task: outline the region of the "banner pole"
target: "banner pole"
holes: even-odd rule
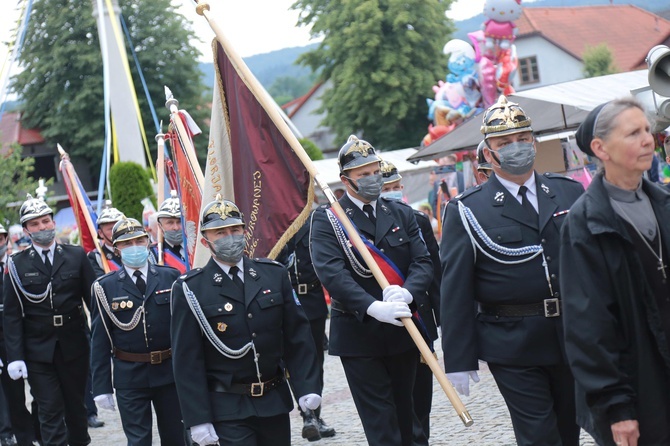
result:
[[[275,103],[253,75],[242,59],[234,50],[217,23],[211,16],[208,3],[201,1],[197,1],[196,12],[200,15],[204,16],[215,33],[219,42],[242,79],[272,120],[317,184],[323,191],[333,210],[350,236],[351,241],[361,255],[382,289],[389,287],[389,282],[365,246],[358,233],[338,202],[326,181],[321,177],[316,168],[304,149],[281,116]],[[419,350],[425,361],[429,366],[464,425],[469,426],[473,425],[473,420],[451,384],[411,318],[402,318],[401,320]]]
[[[159,207],[163,203],[165,195],[165,142],[164,138],[165,136],[162,132],[162,122],[161,120],[159,133],[155,137],[157,144],[157,167],[157,202]],[[159,265],[164,265],[163,245],[164,237],[162,230],[157,228],[156,235],[157,249],[158,257],[157,261]]]

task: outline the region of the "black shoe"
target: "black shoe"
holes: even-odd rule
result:
[[[324,438],[331,437],[335,436],[336,432],[334,428],[330,427],[325,423],[323,419],[319,418],[318,417],[319,432],[321,437]]]
[[[91,428],[98,428],[103,427],[105,423],[102,421],[98,420],[97,415],[92,415],[88,417],[88,426]]]
[[[308,410],[302,414],[304,422],[302,432],[302,437],[310,441],[316,441],[321,439],[319,422],[313,410]]]

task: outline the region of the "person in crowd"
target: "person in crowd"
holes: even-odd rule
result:
[[[445,371],[458,392],[469,395],[469,381],[478,382],[478,360],[486,361],[509,410],[518,445],[579,445],[579,427],[575,421],[574,382],[564,354],[561,300],[558,272],[559,232],[570,207],[583,192],[583,188],[577,181],[555,174],[537,174],[534,170],[536,149],[530,119],[521,107],[503,96],[484,112],[482,130],[486,143],[483,153],[493,172],[486,183],[471,188],[448,203],[443,229],[440,255],[442,260],[441,321]]]
[[[660,186],[642,177],[651,165],[655,144],[643,106],[632,98],[621,98],[598,106],[589,114],[576,133],[577,143],[583,152],[598,159],[602,169],[593,179],[587,191],[570,209],[561,236],[560,271],[567,356],[576,381],[579,424],[594,437],[599,445],[670,445],[670,291],[667,262],[670,251],[670,195]]]
[[[433,231],[434,237],[438,237],[437,236],[439,232],[439,227],[437,219],[434,216],[432,208],[429,203],[423,203],[419,205],[419,211],[423,213],[428,219],[430,224]]]
[[[101,212],[97,220],[97,233],[99,242],[107,263],[111,271],[116,271],[120,269],[122,265],[121,259],[114,249],[112,241],[112,229],[117,222],[125,218],[125,215],[111,205],[111,201],[107,200],[105,208]],[[101,277],[105,272],[101,253],[97,249],[92,251],[87,254],[97,278]]]
[[[312,226],[310,242],[313,265],[317,275],[331,296],[331,317],[329,354],[340,357],[351,392],[369,445],[412,446],[414,417],[412,394],[419,354],[415,345],[399,318],[411,317],[417,299],[424,296],[430,285],[433,273],[431,261],[412,210],[409,206],[394,199],[380,198],[383,182],[380,166],[380,159],[372,145],[352,135],[339,151],[338,159],[341,180],[347,192],[338,202],[361,234],[366,238],[396,266],[405,281],[388,286],[383,291],[366,266],[357,259],[338,219],[327,206],[319,207],[312,215]]]
[[[290,389],[286,381],[288,375],[302,411],[315,410],[321,405],[319,370],[316,350],[309,323],[293,291],[286,268],[279,263],[268,259],[249,259],[242,254],[245,246],[244,219],[235,202],[218,198],[204,207],[200,224],[203,245],[210,249],[212,257],[204,268],[196,268],[179,277],[171,289],[172,320],[171,329],[174,375],[185,425],[190,428],[192,440],[199,445],[221,444],[226,445],[287,446],[291,443],[289,413],[293,407]]]
[[[429,217],[422,211],[414,210],[414,215],[421,232],[421,236],[427,247],[433,267],[433,280],[424,295],[419,294],[416,300],[419,317],[415,321],[420,331],[431,348],[434,341],[438,339],[440,288],[441,271],[439,253],[439,249]],[[423,357],[420,358],[417,368],[413,394],[414,410],[416,417],[413,434],[415,445],[426,444],[430,437],[430,414],[432,405],[433,385],[433,374]],[[382,177],[384,182],[380,196],[386,198],[402,200],[402,177],[395,165],[382,159],[381,164]]]
[[[482,140],[478,146],[477,151],[477,184],[484,184],[489,178],[492,172],[492,168],[490,163],[485,159],[483,151],[486,146],[486,141]]]
[[[111,241],[116,254],[121,258],[122,268],[97,279],[92,288],[93,317],[92,324],[92,356],[93,392],[96,404],[107,410],[115,410],[114,390],[123,428],[129,446],[152,446],[152,405],[156,415],[158,431],[163,446],[185,446],[184,431],[172,369],[172,352],[170,346],[170,315],[169,298],[172,284],[180,274],[175,268],[148,263],[150,237],[138,220],[130,218],[123,218],[113,225]]]
[[[84,446],[89,444],[85,391],[89,367],[89,349],[88,325],[84,310],[90,299],[90,288],[96,277],[82,247],[56,243],[53,210],[41,199],[35,199],[29,196],[20,209],[20,221],[26,234],[32,241],[32,246],[9,257],[4,284],[4,331],[8,362],[7,372],[12,379],[27,378],[34,398],[37,402],[43,446]]]
[[[324,350],[326,321],[329,312],[326,302],[323,288],[314,270],[309,249],[310,220],[309,219],[287,243],[279,256],[279,261],[287,267],[290,277],[292,286],[310,323],[311,332],[317,354],[317,358],[319,366],[319,390],[318,394],[322,394],[324,383],[323,365],[325,357]],[[303,419],[302,437],[310,441],[315,441],[323,438],[332,437],[336,434],[335,429],[327,425],[321,417],[321,405],[315,410],[300,411]]]

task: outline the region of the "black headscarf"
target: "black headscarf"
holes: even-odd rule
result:
[[[595,129],[599,115],[602,110],[609,102],[607,102],[599,105],[590,112],[585,120],[580,125],[575,134],[576,140],[579,147],[583,152],[590,156],[595,156],[591,149],[590,145],[595,135],[594,134]]]

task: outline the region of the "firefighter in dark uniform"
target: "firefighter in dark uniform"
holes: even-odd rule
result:
[[[106,206],[101,212],[97,220],[97,233],[101,247],[111,271],[116,271],[120,269],[122,265],[121,259],[114,249],[112,239],[112,231],[115,224],[119,221],[125,218],[125,215],[117,209],[111,206],[111,201],[107,201]],[[95,273],[98,278],[105,274],[103,263],[100,252],[96,249],[87,254]]]
[[[172,287],[172,340],[174,373],[185,425],[191,429],[191,438],[200,445],[214,444],[237,445],[280,446],[291,444],[289,414],[293,407],[290,390],[285,378],[285,365],[302,410],[315,410],[321,404],[318,364],[309,323],[294,293],[285,266],[268,259],[250,259],[243,256],[245,241],[243,217],[235,203],[218,198],[204,208],[200,226],[204,245],[210,249],[212,257],[204,267],[194,269],[179,278]]]
[[[340,357],[369,445],[411,445],[414,417],[412,393],[419,356],[416,346],[398,318],[411,316],[410,304],[415,309],[415,299],[425,296],[433,275],[431,261],[412,210],[409,206],[394,199],[379,198],[383,183],[380,167],[380,160],[371,144],[352,135],[340,150],[338,158],[342,180],[348,192],[338,201],[362,236],[366,238],[395,265],[405,280],[401,288],[397,283],[382,290],[366,266],[358,260],[340,226],[340,222],[326,205],[313,212],[310,247],[315,271],[331,297],[331,317],[329,354]]]
[[[416,300],[417,308],[420,318],[417,325],[429,346],[438,339],[440,288],[441,270],[438,244],[436,240],[430,220],[422,211],[414,210],[414,215],[420,230],[421,236],[427,247],[433,267],[433,279],[424,295],[417,296]],[[433,373],[425,361],[420,357],[413,390],[414,410],[418,421],[414,426],[414,446],[426,443],[430,435],[430,414],[432,405],[433,385]],[[381,197],[402,201],[403,197],[402,177],[395,165],[382,159],[381,170],[384,183],[382,188]]]
[[[104,276],[93,284],[92,299],[94,308],[92,324],[92,350],[93,394],[99,407],[110,410],[114,410],[114,386],[123,428],[130,446],[152,446],[152,404],[156,414],[158,430],[162,445],[184,446],[184,432],[172,370],[172,352],[170,346],[170,316],[169,298],[172,285],[180,273],[172,268],[148,263],[149,237],[143,226],[135,219],[125,218],[114,224],[112,240],[114,248],[123,261],[122,269]]]
[[[24,378],[16,380],[11,379],[7,373],[0,373],[0,380],[7,404],[8,415],[11,426],[11,431],[16,439],[16,443],[6,443],[9,444],[18,444],[18,446],[32,446],[35,439],[35,429],[33,425],[33,417],[26,407],[25,388]],[[7,363],[7,357],[2,320],[3,302],[2,286],[4,277],[4,271],[7,264],[8,256],[7,252],[8,244],[8,232],[1,223],[0,226],[0,335],[0,367],[4,367]]]
[[[316,350],[319,367],[319,378],[320,386],[318,394],[322,393],[324,382],[323,368],[324,360],[324,351],[325,329],[328,310],[323,289],[313,267],[309,249],[309,221],[307,221],[287,243],[280,255],[278,260],[287,266],[293,288],[310,323],[311,331]],[[321,438],[331,437],[336,434],[335,429],[327,425],[321,417],[321,406],[314,411],[300,412],[303,419],[302,437],[310,441],[315,441]]]
[[[27,378],[34,398],[37,402],[43,446],[82,446],[90,443],[87,427],[87,414],[84,397],[87,376],[89,372],[89,353],[88,326],[83,306],[88,305],[91,285],[96,277],[83,249],[78,246],[55,243],[55,227],[52,211],[44,201],[29,196],[20,208],[20,222],[33,243],[31,247],[12,256],[8,262],[8,273],[4,281],[4,330],[9,364],[7,370],[12,379]]]
[[[566,361],[563,337],[558,269],[559,232],[568,210],[584,190],[575,180],[555,174],[538,175],[533,169],[536,151],[530,119],[520,107],[502,97],[484,113],[482,130],[486,143],[483,153],[494,172],[485,184],[470,189],[448,204],[441,243],[442,274],[441,293],[441,320],[445,370],[457,391],[469,395],[469,380],[478,381],[478,359],[486,361],[510,412],[517,442],[521,445],[578,445],[579,429],[575,420],[574,381]]]
[[[176,191],[172,189],[170,198],[166,199],[161,205],[156,215],[158,224],[164,236],[163,251],[164,264],[174,267],[183,273],[187,270],[185,261],[186,257],[185,248],[183,244],[182,218],[180,202]],[[154,245],[152,249],[153,256],[158,259],[157,247]]]

